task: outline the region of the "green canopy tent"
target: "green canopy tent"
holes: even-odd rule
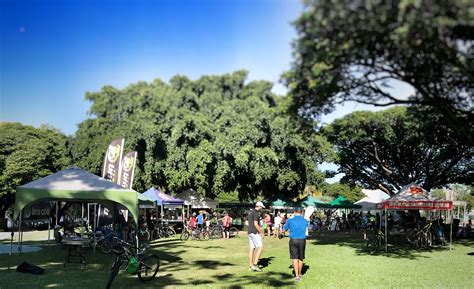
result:
[[[272,207],[274,209],[283,209],[287,207],[288,206],[288,202],[286,202],[280,199],[278,199],[270,203],[270,207]]]
[[[362,206],[354,204],[349,201],[344,197],[342,196],[338,196],[338,197],[329,203],[332,209],[333,208],[340,209],[338,208],[345,209],[352,209],[361,208]]]
[[[146,197],[133,190],[125,189],[119,185],[97,176],[79,168],[74,167],[50,175],[19,187],[15,196],[14,218],[20,217],[20,243],[22,242],[21,233],[22,211],[26,206],[35,202],[44,200],[55,201],[90,201],[107,204],[122,204],[133,216],[136,223],[138,220],[138,205],[154,205],[154,201]]]
[[[300,201],[302,207],[307,207],[312,206],[316,208],[331,208],[331,205],[314,197],[310,194],[309,194],[301,200]]]

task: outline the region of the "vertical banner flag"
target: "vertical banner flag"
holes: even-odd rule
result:
[[[135,151],[131,151],[126,154],[122,160],[120,168],[119,179],[119,180],[118,184],[127,189],[132,189],[133,180],[134,176],[134,172],[137,156],[137,152]]]
[[[103,178],[110,180],[115,183],[118,183],[119,173],[120,169],[120,165],[122,157],[124,142],[124,138],[118,139],[112,141],[109,145],[105,155],[103,168],[102,175]]]

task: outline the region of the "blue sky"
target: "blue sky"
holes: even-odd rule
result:
[[[291,60],[291,41],[297,36],[290,23],[299,16],[303,8],[300,0],[136,0],[132,1],[118,0],[0,0],[0,121],[15,121],[30,125],[50,124],[69,135],[75,132],[79,123],[89,117],[86,112],[91,104],[83,99],[86,91],[98,91],[103,85],[112,85],[121,88],[140,80],[151,81],[157,77],[166,81],[175,74],[182,74],[194,79],[206,74],[221,74],[240,69],[249,70],[249,79],[265,79],[275,83],[274,91],[281,94],[285,93],[285,88],[278,82],[282,73],[289,68]],[[372,106],[348,103],[321,119],[327,123],[352,111],[364,109],[375,110]],[[402,95],[408,95],[412,89],[396,84],[395,89]],[[322,169],[338,168],[324,163]]]
[[[122,1],[118,0],[102,1],[81,1],[1,0],[0,7],[1,50],[0,55],[0,120],[15,121],[36,126],[45,123],[51,124],[67,134],[74,134],[77,124],[87,118],[87,110],[90,104],[84,100],[85,91],[98,91],[103,85],[112,85],[120,88],[140,80],[150,81],[158,77],[166,81],[175,74],[183,74],[193,78],[206,74],[219,74],[247,68],[250,79],[264,79],[277,82],[282,72],[288,69],[291,58],[290,42],[296,36],[290,22],[300,14],[302,6],[298,0],[219,0]],[[274,90],[283,94],[285,88],[279,84]]]

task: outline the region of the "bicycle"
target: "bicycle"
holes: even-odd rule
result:
[[[109,289],[123,264],[126,264],[124,269],[131,274],[137,274],[140,281],[144,282],[152,280],[156,275],[159,270],[160,264],[160,258],[155,254],[144,256],[145,251],[150,247],[148,245],[138,248],[132,244],[121,240],[115,237],[117,244],[113,249],[113,251],[116,255],[115,260],[110,270],[110,273],[106,288]]]
[[[201,228],[197,227],[191,231],[191,236],[193,240],[210,240],[211,236],[211,233],[205,227]]]
[[[213,239],[219,239],[223,237],[224,229],[225,228],[221,225],[217,224],[210,226],[210,238]]]
[[[76,249],[82,254],[85,254],[89,248],[93,248],[95,250],[98,246],[104,254],[109,254],[112,250],[113,245],[114,245],[111,240],[116,235],[112,232],[110,232],[103,236],[101,234],[97,234],[89,233],[84,235],[86,235],[88,239],[88,243],[85,245]]]
[[[374,253],[378,252],[385,242],[385,234],[379,229],[378,228],[375,232],[375,233],[372,238],[370,238],[367,240],[366,247],[369,253]]]
[[[157,226],[156,230],[156,234],[160,239],[163,238],[172,237],[176,235],[176,233],[174,229],[167,223],[160,225]]]
[[[236,227],[230,227],[229,232],[229,236],[230,238],[234,237],[238,237],[239,231]]]
[[[424,228],[413,230],[409,230],[407,233],[407,241],[418,248],[426,248],[426,249],[432,246],[433,242],[432,234],[431,230],[433,226],[433,222],[430,220],[429,222],[422,227]]]

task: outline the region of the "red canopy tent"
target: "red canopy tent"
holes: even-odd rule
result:
[[[387,224],[387,210],[420,210],[437,211],[439,210],[452,211],[452,201],[442,200],[432,197],[428,191],[419,186],[411,184],[402,188],[398,193],[386,200],[378,204],[377,208],[385,210],[385,224]],[[385,247],[387,252],[387,226],[385,226]],[[452,233],[452,219],[451,222],[450,247],[451,249]]]
[[[429,192],[425,190],[419,186],[413,185],[409,185],[402,188],[397,194],[382,202],[378,204],[378,209],[399,210],[408,210],[412,209],[421,210],[452,210],[452,201],[440,200],[431,196],[430,196]]]

